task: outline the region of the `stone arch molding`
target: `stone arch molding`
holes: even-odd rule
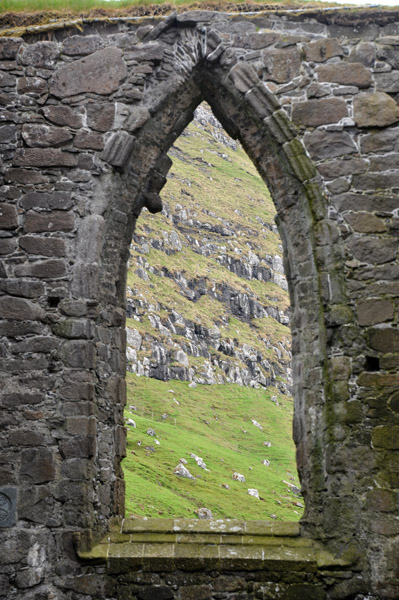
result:
[[[399,18],[374,17],[375,25],[338,25],[323,16],[290,18],[271,14],[241,18],[211,12],[190,12],[153,22],[91,23],[79,35],[67,28],[54,31],[51,41],[42,41],[40,33],[28,39],[0,38],[0,81],[4,108],[0,130],[4,181],[0,219],[1,239],[0,335],[4,338],[2,384],[9,470],[1,472],[0,492],[14,499],[12,526],[3,529],[10,548],[21,544],[42,549],[34,556],[55,554],[66,568],[75,561],[62,543],[78,530],[87,542],[107,531],[110,521],[124,514],[124,491],[120,463],[125,451],[123,420],[125,363],[124,304],[126,265],[134,224],[144,206],[154,213],[162,209],[159,195],[170,167],[167,151],[192,118],[195,107],[205,99],[230,135],[239,139],[269,188],[276,205],[292,305],[295,402],[294,436],[306,510],[301,526],[302,536],[320,540],[346,560],[357,561],[357,574],[350,577],[353,593],[395,598],[399,595],[396,557],[399,549],[398,500],[399,407],[396,390],[399,335],[397,327],[398,265],[397,248],[399,172],[397,168]],[[25,587],[54,583],[52,559],[43,564]]]

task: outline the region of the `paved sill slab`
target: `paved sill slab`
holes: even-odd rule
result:
[[[343,557],[333,556],[317,542],[300,536],[298,523],[279,523],[260,521],[216,520],[162,519],[129,519],[123,521],[120,527],[112,529],[109,534],[89,550],[78,551],[79,556],[84,562],[105,563],[110,571],[143,569],[147,571],[170,571],[175,569],[190,570],[245,570],[304,571],[313,573],[320,569],[329,569],[350,567],[351,562]]]

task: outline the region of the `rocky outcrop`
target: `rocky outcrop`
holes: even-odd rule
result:
[[[174,164],[168,177],[171,184],[164,189],[162,215],[154,218],[145,211],[131,247],[130,273],[127,300],[127,352],[128,370],[137,374],[164,380],[177,379],[206,384],[236,383],[240,385],[258,387],[276,386],[281,393],[290,393],[290,342],[287,288],[277,230],[272,215],[261,208],[250,218],[242,218],[250,212],[252,187],[245,186],[246,197],[244,202],[241,173],[249,167],[239,144],[228,136],[206,105],[200,105],[196,112],[195,120],[170,152]],[[214,172],[218,176],[220,159],[229,164],[223,177],[232,177],[237,183],[236,191],[239,208],[228,214],[219,206],[217,196],[206,197],[206,179],[212,180]],[[206,321],[190,316],[190,305],[196,305],[205,301],[211,310]],[[155,282],[158,289],[165,281],[172,293],[167,302],[152,297],[151,290]],[[262,294],[262,283],[277,288],[283,303],[267,299]],[[240,335],[239,324],[245,325],[245,337]],[[201,274],[196,267],[196,259],[202,263]],[[253,180],[252,186],[263,186],[260,180]],[[278,326],[278,336],[270,324]],[[173,194],[177,186],[179,198]],[[262,327],[264,319],[270,327]],[[181,304],[180,310],[170,307]],[[213,154],[219,161],[211,162]],[[266,196],[267,190],[263,187],[262,194]],[[278,252],[271,252],[277,245]],[[211,276],[217,270],[217,278]]]

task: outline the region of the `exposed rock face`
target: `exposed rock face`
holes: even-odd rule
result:
[[[229,383],[256,387],[276,386],[281,393],[289,393],[291,384],[290,341],[287,283],[284,274],[280,243],[267,190],[260,194],[258,214],[243,221],[242,216],[248,213],[255,200],[251,195],[260,193],[247,183],[243,195],[242,172],[252,167],[237,141],[228,136],[207,105],[203,104],[196,110],[194,121],[170,152],[174,162],[169,175],[169,182],[163,192],[163,216],[154,219],[144,212],[131,247],[129,287],[127,301],[127,314],[130,319],[127,329],[127,354],[128,370],[146,376],[166,380],[175,378],[204,384]],[[228,214],[224,211],[223,198],[218,197],[218,188],[208,190],[207,180],[218,177],[220,162],[228,165],[223,181],[232,180],[232,204],[240,207]],[[258,285],[263,283],[278,286],[281,302],[277,303],[264,295]],[[152,300],[151,287],[161,288],[168,278],[168,304],[163,300]],[[190,318],[191,306],[205,300],[209,303],[209,314]],[[241,321],[253,339],[240,338],[239,327]],[[206,268],[199,276],[195,255]],[[272,319],[279,330],[279,335],[266,322]],[[219,279],[214,278],[215,262],[219,271]],[[187,303],[176,308],[182,295]],[[190,178],[184,177],[186,166],[190,167]],[[173,257],[176,257],[177,268],[173,268]],[[174,194],[177,188],[180,198]]]

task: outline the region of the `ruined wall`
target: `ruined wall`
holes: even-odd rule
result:
[[[75,556],[74,541],[80,533],[81,548],[89,548],[125,510],[120,462],[125,450],[123,421],[125,357],[124,308],[126,265],[134,223],[143,205],[155,212],[160,209],[159,193],[170,165],[166,151],[192,118],[194,108],[205,98],[231,137],[239,138],[267,184],[276,205],[292,305],[293,365],[295,400],[294,435],[306,508],[300,531],[303,538],[311,537],[358,566],[343,583],[325,576],[311,597],[309,585],[290,576],[281,598],[347,598],[351,597],[398,598],[399,521],[398,516],[399,465],[398,336],[398,165],[399,17],[398,12],[230,15],[197,11],[147,22],[120,21],[87,23],[82,32],[66,27],[21,38],[0,38],[2,197],[0,220],[0,294],[2,462],[0,468],[0,497],[5,517],[0,523],[3,546],[0,597],[33,599],[136,598],[134,589],[123,594],[115,584],[107,591],[103,565],[93,575]],[[236,592],[207,585],[203,598],[232,598]],[[247,586],[240,597],[278,597],[275,592]],[[144,587],[158,578],[142,578],[139,598],[156,598]],[[159,598],[183,597],[174,582]],[[163,570],[156,556],[146,564],[146,571]]]

